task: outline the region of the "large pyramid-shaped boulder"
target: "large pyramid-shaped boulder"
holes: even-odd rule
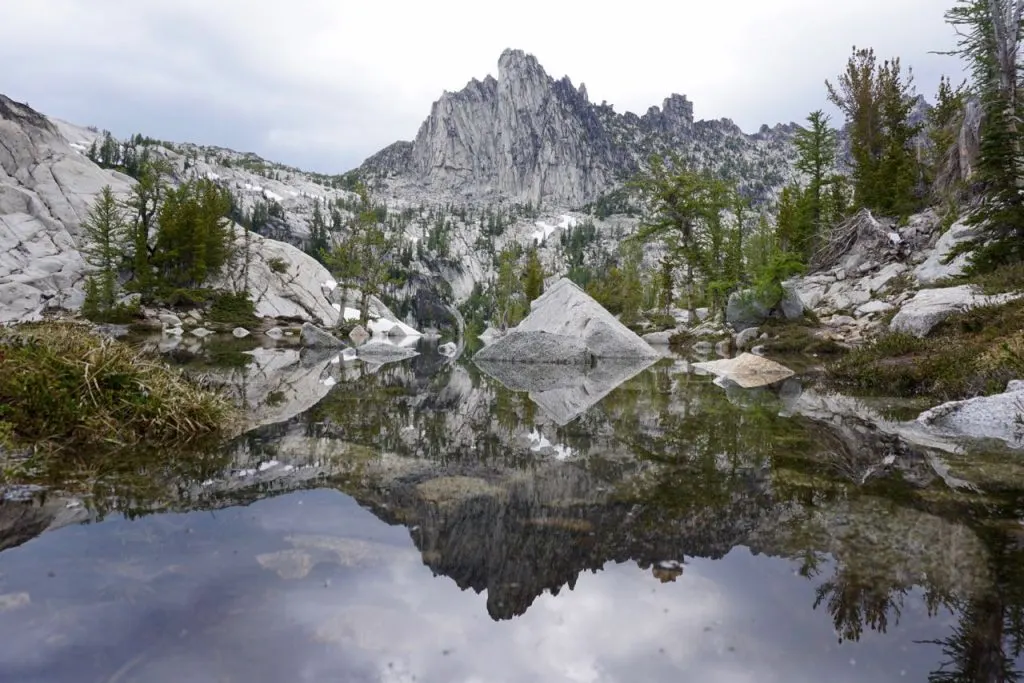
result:
[[[477,353],[475,357],[482,360],[539,363],[589,363],[595,358],[622,359],[656,358],[659,354],[641,338],[622,324],[604,308],[569,279],[562,278],[531,304],[531,312],[518,326]]]

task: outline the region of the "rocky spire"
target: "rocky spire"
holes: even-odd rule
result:
[[[652,152],[673,150],[739,169],[743,164],[731,157],[761,155],[754,136],[737,135],[737,128],[713,121],[696,130],[692,104],[684,95],[673,94],[641,117],[629,113],[617,115],[611,107],[592,105],[585,85],[575,88],[568,77],[555,81],[532,54],[507,48],[498,59],[497,78],[473,79],[461,92],[445,93],[437,100],[410,147],[396,147],[368,159],[362,170],[385,177],[400,176],[435,190],[472,200],[498,196],[510,199],[576,208],[587,204],[637,170]],[[765,162],[751,165],[759,173],[788,176],[785,150]],[[761,188],[760,177],[751,181]]]

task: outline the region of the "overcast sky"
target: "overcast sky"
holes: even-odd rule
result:
[[[3,0],[0,34],[0,92],[58,118],[108,129],[121,136],[139,132],[159,138],[222,145],[313,170],[341,173],[396,139],[412,139],[434,100],[445,90],[460,90],[470,79],[496,73],[498,56],[507,46],[533,53],[551,76],[586,83],[591,101],[607,100],[619,111],[643,112],[675,91],[694,101],[696,118],[730,117],[749,133],[762,124],[802,120],[810,110],[826,106],[824,82],[841,71],[853,45],[874,47],[881,58],[897,54],[914,69],[919,91],[931,98],[940,74],[962,74],[958,59],[929,53],[953,47],[954,35],[941,16],[952,0],[770,0],[632,0],[605,4],[606,11],[593,2],[525,0],[494,5],[474,0],[288,0]]]

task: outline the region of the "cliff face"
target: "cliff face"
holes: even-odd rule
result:
[[[442,94],[411,143],[396,143],[366,161],[361,169],[370,176],[400,178],[429,190],[466,199],[485,200],[493,196],[576,208],[588,203],[635,172],[650,154],[672,150],[698,164],[735,178],[755,197],[774,193],[792,174],[794,126],[763,127],[756,135],[745,135],[731,120],[693,121],[693,106],[684,95],[672,94],[660,107],[652,107],[642,116],[616,113],[610,105],[590,103],[585,86],[575,87],[568,78],[552,79],[533,56],[517,50],[505,50],[498,62],[498,77],[471,81],[462,91]]]

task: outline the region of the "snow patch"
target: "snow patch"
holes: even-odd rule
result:
[[[283,201],[284,198],[280,195],[272,191],[264,189],[263,194],[266,199],[276,201],[278,202]]]
[[[553,451],[553,456],[560,461],[564,461],[570,458],[574,455],[573,449],[561,444],[554,444],[539,432],[535,428],[528,436],[531,442],[530,450],[534,452],[539,452],[549,449]]]
[[[361,314],[359,310],[347,306],[344,310],[343,316],[345,321],[355,321],[361,319]],[[335,305],[338,306],[338,310],[340,310],[340,305]]]
[[[276,460],[270,460],[259,465],[259,471],[262,472],[274,467],[280,465],[280,462]]]
[[[545,242],[549,236],[559,229],[568,229],[577,226],[577,220],[573,217],[569,215],[561,215],[557,223],[553,225],[545,221],[535,221],[535,227],[539,228],[531,234],[532,240],[540,243]]]

